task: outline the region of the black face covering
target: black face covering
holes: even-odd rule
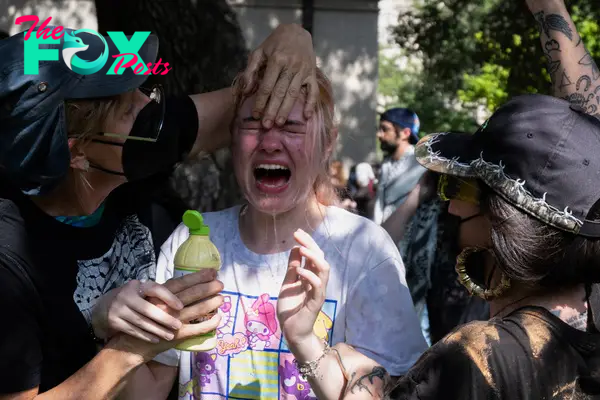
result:
[[[138,181],[169,170],[176,164],[182,160],[186,153],[190,151],[196,138],[198,127],[197,114],[194,104],[188,96],[166,101],[164,113],[154,107],[144,107],[138,115],[131,131],[130,136],[143,139],[152,135],[157,136],[157,141],[151,140],[128,139],[123,143],[94,138],[93,142],[123,147],[122,158],[123,172],[111,170],[95,164],[90,164],[91,167],[103,172],[120,176],[125,176],[129,182]]]

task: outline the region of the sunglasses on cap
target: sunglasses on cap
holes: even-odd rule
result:
[[[467,202],[475,205],[479,205],[480,190],[478,181],[474,178],[461,178],[449,175],[441,175],[438,184],[438,195],[440,199],[444,201],[459,200]]]
[[[162,129],[166,110],[164,92],[161,85],[155,85],[151,88],[139,88],[140,91],[149,98],[149,101],[139,113],[136,118],[133,126],[129,134],[117,133],[112,133],[102,132],[97,134],[100,136],[124,140],[133,140],[151,142],[157,142]],[[101,140],[93,140],[97,142],[104,142]],[[107,144],[116,144],[113,142],[107,142]]]

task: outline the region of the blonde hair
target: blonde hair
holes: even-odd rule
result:
[[[319,203],[327,206],[339,204],[340,200],[330,178],[329,171],[332,157],[333,149],[337,136],[337,123],[335,120],[335,110],[333,93],[333,89],[330,81],[320,68],[316,68],[316,77],[318,88],[318,96],[313,115],[308,122],[307,125],[309,132],[314,132],[316,152],[320,154],[320,161],[319,170],[313,186],[314,192]],[[244,101],[258,91],[258,84],[251,93],[244,95],[243,79],[238,74],[233,83],[233,91],[235,108],[236,114]],[[301,96],[307,96],[307,89],[304,85],[299,92]],[[258,73],[258,79],[261,80],[265,72],[264,66]],[[233,135],[236,119],[232,120],[231,131]]]
[[[103,98],[69,100],[65,101],[65,112],[68,138],[77,139],[78,142],[76,146],[81,147],[88,143],[92,136],[102,132],[104,128],[105,121],[114,115],[118,109],[127,103],[128,94],[133,92],[128,92],[119,95]],[[94,189],[84,173],[77,173],[82,184],[91,190]]]
[[[67,128],[67,137],[86,141],[91,136],[100,133],[104,127],[105,121],[114,114],[121,107],[126,104],[127,97],[133,92],[127,92],[122,94],[110,97],[103,98],[68,100],[65,103],[65,109]]]

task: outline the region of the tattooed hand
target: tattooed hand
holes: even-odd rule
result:
[[[526,0],[527,4],[537,23],[543,51],[547,59],[548,69],[552,82],[553,94],[585,109],[587,113],[600,118],[600,71],[595,61],[583,43],[567,10],[563,0]]]

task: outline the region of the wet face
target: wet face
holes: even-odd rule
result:
[[[238,182],[251,206],[259,211],[275,215],[286,212],[305,202],[312,192],[318,171],[318,164],[323,156],[322,152],[315,151],[316,132],[311,128],[311,121],[307,121],[303,114],[304,98],[299,98],[293,108],[284,126],[264,129],[260,121],[252,118],[252,110],[256,97],[253,95],[244,101],[236,117],[232,146],[235,173]]]
[[[452,199],[449,204],[448,212],[453,215],[459,217],[461,220],[459,231],[458,243],[460,250],[469,247],[489,247],[490,241],[490,232],[491,226],[487,218],[480,214],[481,211],[479,206],[467,201]]]
[[[119,105],[112,110],[101,128],[102,132],[117,134],[125,136],[130,134],[136,118],[139,113],[148,103],[151,100],[139,90],[123,94]],[[123,172],[122,155],[123,148],[120,146],[109,145],[104,143],[90,142],[85,145],[84,155],[90,163],[112,171]],[[112,137],[96,136],[95,139],[100,139],[107,142],[124,143],[125,139]]]

